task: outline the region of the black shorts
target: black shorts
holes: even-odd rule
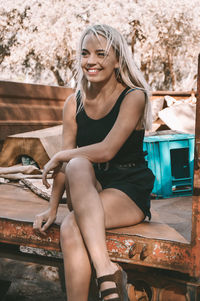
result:
[[[150,205],[150,198],[151,192],[153,188],[155,178],[152,172],[148,167],[146,162],[136,164],[136,166],[128,167],[110,166],[108,170],[100,169],[98,168],[98,164],[94,164],[95,175],[97,179],[100,183],[103,189],[114,188],[122,191],[128,195],[144,213],[145,217],[148,216],[151,220]]]

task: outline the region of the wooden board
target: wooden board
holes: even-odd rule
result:
[[[73,93],[73,89],[64,87],[42,85],[21,83],[5,81],[0,81],[0,129],[1,127],[0,136],[0,149],[1,149],[3,142],[9,135],[41,129],[62,124],[62,111],[64,103],[68,96]]]
[[[49,160],[53,155],[61,149],[61,142],[62,126],[56,126],[45,129],[23,133],[18,134],[14,135],[8,137],[4,143],[2,150],[0,154],[0,166],[12,166],[18,163],[19,158],[24,155],[31,157],[38,165],[42,169],[43,167]]]

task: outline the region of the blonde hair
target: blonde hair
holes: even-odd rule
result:
[[[149,87],[143,76],[141,72],[137,67],[135,63],[130,49],[125,39],[117,30],[110,26],[103,24],[98,24],[89,27],[84,31],[80,39],[77,55],[76,78],[77,78],[76,85],[76,97],[79,98],[79,102],[82,103],[81,99],[85,97],[85,91],[88,86],[88,82],[82,70],[81,65],[81,56],[82,46],[85,36],[89,34],[94,34],[98,38],[99,35],[103,36],[107,40],[107,44],[106,51],[110,51],[109,50],[112,45],[119,62],[119,68],[116,73],[116,79],[126,86],[133,88],[138,88],[144,91],[146,103],[142,120],[142,124],[147,131],[151,129],[152,120],[151,105],[149,98]]]

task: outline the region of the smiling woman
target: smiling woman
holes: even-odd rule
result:
[[[100,36],[98,38],[92,34],[88,34],[83,41],[82,50],[81,66],[85,76],[89,82],[104,82],[109,80],[116,81],[114,70],[119,67],[119,63],[115,54],[113,47],[106,51],[107,45],[107,41],[104,37]]]
[[[49,171],[54,170],[54,181],[49,208],[37,216],[33,226],[35,230],[43,233],[55,221],[58,205],[65,189],[67,193],[67,201],[71,211],[64,220],[61,226],[61,246],[64,260],[67,295],[68,301],[87,301],[91,274],[91,261],[96,273],[99,291],[101,300],[129,301],[126,289],[126,273],[115,263],[110,260],[106,246],[105,229],[134,225],[141,222],[147,217],[151,218],[150,207],[150,194],[153,187],[154,177],[144,158],[143,143],[145,129],[149,129],[151,121],[151,112],[148,94],[148,86],[134,64],[126,42],[120,33],[110,26],[104,25],[96,25],[86,29],[81,38],[79,48],[77,52],[77,84],[75,93],[66,100],[63,113],[62,151],[54,155],[44,168],[43,177],[43,182],[48,188],[47,175]]]

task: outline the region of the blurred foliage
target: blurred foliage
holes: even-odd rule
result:
[[[74,1],[70,0],[0,0],[0,69],[1,79],[53,85],[60,85],[73,84],[73,72],[76,47],[82,30],[88,25],[98,23],[106,23],[118,29],[126,38],[131,48],[137,64],[141,69],[153,90],[187,90],[196,89],[197,58],[200,44],[200,8],[198,0],[181,0],[177,1],[171,0],[135,0],[113,1],[107,0],[103,3],[97,0]]]

